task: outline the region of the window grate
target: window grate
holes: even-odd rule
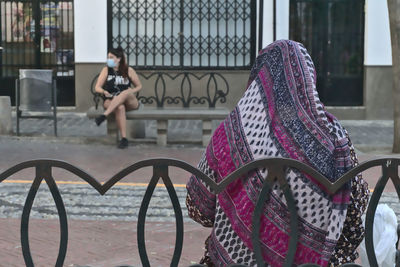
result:
[[[109,47],[121,46],[126,53],[129,64],[137,68],[174,69],[184,68],[205,69],[249,69],[255,57],[256,0],[219,0],[215,1],[207,0],[173,0],[169,1],[155,0],[109,0],[109,11]]]

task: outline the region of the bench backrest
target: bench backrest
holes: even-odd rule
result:
[[[209,72],[201,74],[195,74],[191,72],[181,72],[176,74],[172,74],[167,72],[155,72],[147,75],[143,73],[138,72],[139,79],[141,80],[142,84],[147,84],[146,92],[152,92],[144,94],[140,93],[137,98],[144,104],[153,104],[158,107],[163,107],[167,105],[175,105],[185,107],[189,107],[195,105],[206,105],[211,108],[216,106],[217,103],[225,103],[229,90],[229,84],[222,74],[213,72]],[[97,109],[101,96],[95,93],[95,86],[97,81],[98,75],[92,80],[91,87],[91,91],[93,95],[93,99]],[[200,84],[195,88],[194,84]]]

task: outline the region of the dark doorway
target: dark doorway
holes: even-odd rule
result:
[[[339,106],[352,106],[363,105],[363,73],[364,51],[364,0],[291,0],[290,5],[290,38],[303,43],[311,55],[315,65],[317,73],[317,88],[321,99],[326,105]]]
[[[15,105],[15,80],[19,74],[19,69],[53,69],[57,82],[57,101],[59,106],[75,106],[75,78],[74,53],[73,0],[64,1],[34,0],[24,0],[14,1],[0,0],[0,28],[1,32],[0,39],[0,95],[7,95],[11,97],[12,104]]]

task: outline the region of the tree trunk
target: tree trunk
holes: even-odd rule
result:
[[[393,153],[400,153],[400,0],[388,0],[388,5],[391,37],[392,55],[393,82],[393,89],[394,111],[394,132]]]

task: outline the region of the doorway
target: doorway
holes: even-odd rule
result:
[[[364,0],[291,0],[290,5],[290,39],[303,43],[313,59],[317,74],[317,89],[321,99],[326,105],[337,106],[356,106],[363,105],[364,38]]]

